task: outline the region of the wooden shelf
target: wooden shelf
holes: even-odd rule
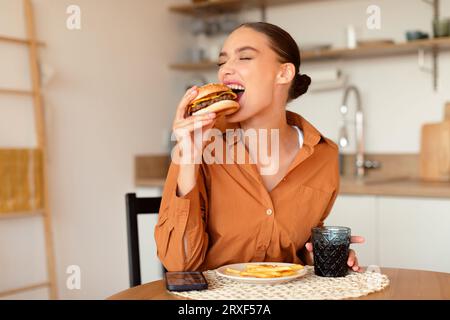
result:
[[[420,49],[431,49],[435,48],[444,49],[450,49],[450,37],[442,38],[419,40],[409,42],[388,44],[384,44],[369,46],[358,47],[354,49],[341,48],[316,51],[306,51],[302,52],[302,59],[307,60],[318,60],[340,58],[360,58],[367,57],[388,56],[404,54],[417,52]]]
[[[214,1],[207,1],[199,3],[189,3],[178,5],[174,5],[169,7],[170,11],[186,15],[209,14],[216,14],[229,13],[239,11],[242,7],[244,1],[232,0]]]
[[[0,94],[13,95],[31,96],[34,94],[33,91],[27,90],[9,89],[0,88]]]
[[[403,54],[413,53],[421,49],[430,49],[437,48],[445,50],[450,49],[450,37],[442,38],[420,40],[402,43],[384,44],[359,47],[352,49],[343,48],[314,51],[302,51],[301,53],[302,61],[316,61],[330,59],[347,58],[351,59],[382,56],[391,56]],[[207,62],[195,63],[180,63],[170,65],[170,68],[175,70],[190,71],[212,69],[217,67],[217,62]]]
[[[0,212],[0,219],[7,219],[16,218],[31,217],[42,216],[43,214],[43,210],[41,209],[36,209],[38,210],[28,211],[8,212]]]
[[[48,282],[41,282],[43,283],[39,283],[23,287],[14,289],[11,289],[6,291],[0,292],[0,298],[10,296],[24,292],[35,290],[48,287],[50,286],[50,283]]]
[[[26,39],[22,39],[13,37],[3,36],[0,35],[0,42],[6,42],[18,44],[29,45],[31,44],[31,40]],[[39,46],[45,46],[45,43],[38,41],[37,44]]]
[[[170,11],[181,14],[194,16],[202,14],[202,15],[231,13],[239,11],[243,9],[252,9],[264,7],[283,5],[297,3],[316,2],[320,0],[215,0],[206,1],[197,3],[188,3],[180,5],[174,5],[169,7]]]
[[[354,49],[341,48],[316,51],[302,51],[302,57],[304,61],[317,61],[329,59],[355,58],[390,56],[417,52],[419,56],[418,62],[420,70],[431,73],[435,92],[438,87],[438,56],[440,50],[446,50],[450,49],[450,37],[446,38],[419,40],[409,42],[365,45]],[[259,9],[261,12],[261,21],[267,21],[267,8],[273,6],[323,1],[342,1],[340,0],[204,0],[206,1],[196,3],[188,2],[186,4],[169,6],[169,10],[176,13],[192,16],[198,18],[205,18],[211,15],[230,13],[239,11],[245,9]],[[169,66],[172,70],[191,71],[211,70],[217,67],[215,61],[197,63],[177,63]],[[423,0],[433,8],[434,16],[435,20],[439,18],[439,0]],[[426,50],[431,51],[432,61],[431,66],[425,66],[423,57]]]

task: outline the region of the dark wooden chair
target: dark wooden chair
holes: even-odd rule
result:
[[[127,224],[128,242],[128,251],[129,269],[130,287],[141,285],[141,271],[140,267],[139,244],[138,238],[139,234],[138,227],[138,215],[145,214],[158,214],[161,202],[161,197],[147,198],[138,198],[135,193],[128,193],[126,196]],[[166,270],[162,267],[164,271]]]

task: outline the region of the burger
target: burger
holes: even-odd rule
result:
[[[240,106],[236,100],[238,98],[238,94],[234,92],[231,88],[223,84],[211,83],[198,88],[198,94],[194,100],[187,106],[186,112],[187,116],[198,115],[215,112],[218,115],[229,115],[239,110]]]

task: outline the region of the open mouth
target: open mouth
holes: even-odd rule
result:
[[[245,88],[241,85],[237,84],[229,84],[228,86],[236,95],[237,93],[237,99],[238,103],[244,93],[245,92]]]

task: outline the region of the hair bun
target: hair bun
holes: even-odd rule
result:
[[[295,99],[302,95],[306,93],[311,83],[311,79],[308,75],[304,74],[298,74],[298,72],[295,76],[294,80],[289,93],[289,99]]]

